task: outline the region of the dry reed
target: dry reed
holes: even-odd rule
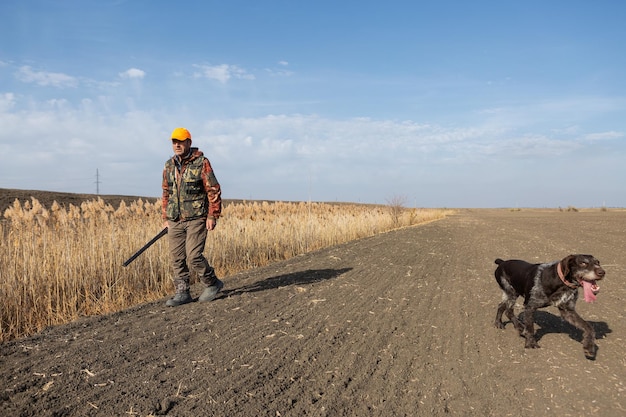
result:
[[[140,199],[128,205],[123,202],[116,209],[99,199],[64,208],[55,202],[48,210],[33,198],[21,204],[17,199],[4,213],[5,220],[0,222],[0,285],[0,343],[35,333],[48,326],[69,322],[81,316],[103,314],[162,298],[173,291],[166,239],[162,239],[127,267],[122,267],[122,262],[157,233],[161,228],[160,201],[151,204]],[[388,207],[346,204],[266,202],[245,202],[226,205],[217,228],[208,235],[206,255],[221,277],[321,248],[387,231],[398,227],[398,221],[392,216]],[[442,218],[448,214],[447,210],[405,209],[400,226],[408,226]]]

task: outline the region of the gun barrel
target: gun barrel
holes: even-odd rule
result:
[[[123,263],[123,266],[126,267],[147,249],[151,246],[168,232],[168,228],[166,227],[165,227],[155,236],[141,248]]]

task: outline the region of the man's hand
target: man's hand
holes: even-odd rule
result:
[[[211,217],[207,218],[206,225],[207,230],[211,231],[214,230],[215,226],[216,226],[217,222],[215,218],[209,218]]]

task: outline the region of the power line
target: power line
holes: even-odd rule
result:
[[[99,186],[101,182],[100,183],[99,176],[99,171],[100,170],[96,169],[96,182],[95,180],[96,186],[96,195],[99,195]]]

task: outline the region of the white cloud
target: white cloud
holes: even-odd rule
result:
[[[41,86],[50,86],[62,88],[65,87],[77,87],[79,83],[77,78],[61,73],[48,72],[42,71],[35,71],[29,66],[22,66],[17,70],[16,77],[21,81],[27,83],[34,83]]]
[[[254,75],[248,73],[243,69],[235,65],[223,64],[219,65],[194,65],[199,71],[193,74],[195,78],[206,78],[216,80],[225,85],[231,78],[252,80],[255,79]]]
[[[121,73],[118,75],[122,78],[127,79],[143,79],[146,75],[145,71],[138,69],[135,68],[131,68]]]
[[[0,94],[0,112],[3,112],[8,110],[12,108],[15,104],[15,97],[13,93],[2,93],[4,94]]]
[[[584,136],[587,140],[591,141],[608,140],[624,138],[626,136],[624,132],[608,131],[606,132],[602,132],[592,133]]]
[[[100,171],[101,193],[158,196],[161,168],[171,151],[167,138],[172,128],[181,123],[191,129],[195,144],[208,155],[224,188],[226,198],[245,198],[302,199],[382,202],[391,195],[420,193],[420,204],[443,205],[503,204],[490,201],[508,201],[511,197],[498,193],[496,198],[489,190],[518,180],[521,174],[531,186],[557,189],[563,176],[572,174],[567,165],[581,148],[594,146],[602,139],[619,139],[624,137],[624,131],[591,131],[582,127],[555,132],[538,130],[531,132],[497,124],[475,124],[459,127],[384,119],[358,118],[332,119],[316,115],[280,114],[260,117],[190,120],[184,111],[125,111],[118,108],[110,97],[83,98],[76,102],[60,98],[52,98],[34,105],[28,98],[4,92],[0,97],[0,149],[16,155],[0,166],[0,187],[93,193],[96,167]],[[621,165],[603,163],[608,168],[603,172],[604,190],[611,190],[616,178],[623,178]],[[461,200],[454,190],[467,190],[471,183],[477,186],[471,200]],[[610,157],[618,159],[624,152],[619,141],[612,141]],[[37,167],[29,175],[15,174],[25,162]],[[138,159],[131,149],[141,149],[142,157]],[[554,170],[553,178],[545,176],[545,169]]]
[[[253,155],[263,155],[263,163],[293,158],[326,161],[329,166],[338,166],[346,158],[358,168],[360,161],[366,165],[376,160],[386,166],[395,165],[400,160],[426,161],[436,164],[444,160],[471,161],[502,150],[495,146],[487,152],[488,145],[499,143],[502,131],[485,128],[449,128],[406,121],[376,120],[361,118],[334,120],[312,115],[271,115],[266,117],[217,120],[206,123],[198,137],[207,137],[210,145],[220,152],[220,156],[234,161],[249,152],[251,159],[250,164],[256,165]],[[543,155],[543,151],[537,150],[538,154]]]
[[[558,135],[562,134],[569,135],[581,130],[581,126],[599,116],[610,114],[623,114],[626,109],[626,98],[620,97],[592,97],[583,96],[579,97],[555,98],[525,102],[520,101],[507,107],[487,108],[476,111],[477,116],[484,119],[484,123],[488,123],[508,129],[529,129],[545,131],[549,131],[553,134]]]
[[[64,100],[53,99],[27,110],[5,109],[0,105],[0,150],[10,150],[14,156],[9,163],[0,165],[0,187],[78,192],[94,192],[95,170],[99,169],[102,176],[101,191],[110,194],[123,193],[133,195],[159,196],[159,183],[152,180],[159,177],[162,165],[171,149],[167,140],[154,140],[160,137],[168,137],[162,123],[163,119],[167,124],[167,118],[140,112],[127,112],[116,115],[105,111],[106,104],[87,100],[76,106]],[[27,175],[19,175],[16,167],[28,164],[36,167]],[[129,146],[133,149],[141,149],[141,158],[128,151]],[[19,145],[15,145],[15,137],[20,137]],[[14,107],[21,107],[19,102]],[[4,100],[0,95],[0,103]]]
[[[279,68],[266,68],[265,70],[269,75],[273,76],[288,77],[293,75],[295,73],[292,71],[287,69],[287,68],[289,64],[288,62],[283,60],[284,61],[279,61],[278,64]]]

